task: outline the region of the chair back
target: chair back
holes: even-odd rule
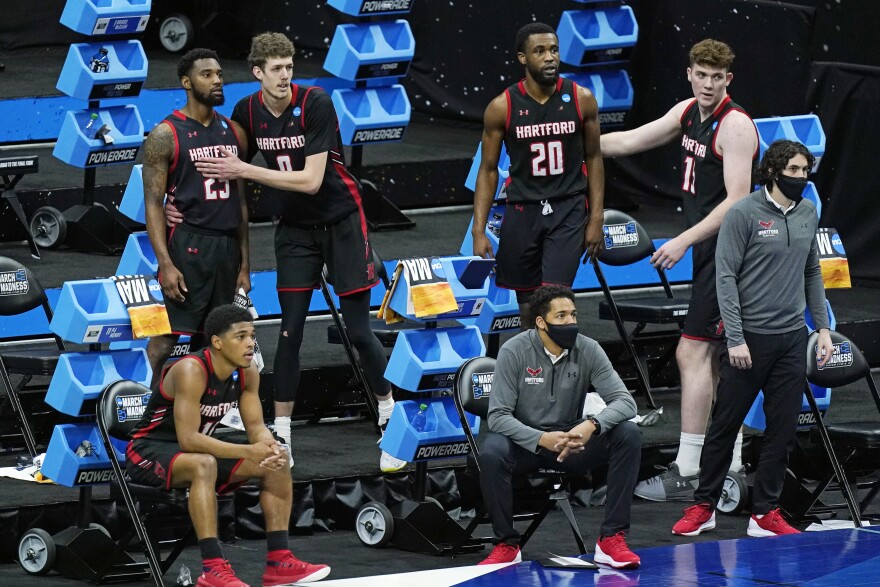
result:
[[[492,382],[494,378],[495,358],[481,356],[466,360],[457,370],[454,381],[455,397],[456,402],[464,411],[480,417],[484,422],[488,416]]]
[[[6,257],[0,257],[0,316],[11,316],[20,314],[41,306],[48,308],[48,299],[41,285],[30,270],[17,261]]]
[[[131,431],[140,420],[149,401],[152,392],[149,388],[130,380],[119,380],[108,385],[101,391],[97,404],[97,417],[99,428],[106,441],[109,441],[108,436],[119,440],[129,440]]]
[[[376,276],[380,278],[386,290],[390,287],[389,279],[383,260],[379,255],[374,247],[371,246],[372,257],[372,261],[374,264],[374,269]]]
[[[806,351],[806,374],[809,382],[820,387],[834,388],[850,384],[870,375],[870,366],[859,348],[845,336],[835,331],[829,332],[836,351],[827,364],[823,367],[818,367],[816,359],[816,348],[819,335],[817,330],[810,335]]]
[[[655,250],[653,242],[645,229],[634,218],[623,212],[612,209],[604,209],[603,230],[605,247],[598,257],[601,262],[613,266],[625,266],[641,260],[653,254]]]

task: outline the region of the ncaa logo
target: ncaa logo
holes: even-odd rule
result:
[[[571,97],[570,95],[566,93],[561,96],[562,101],[566,103],[570,102],[571,101]]]
[[[295,107],[293,111],[293,115],[297,117],[301,115],[302,111],[300,107]]]
[[[846,254],[843,245],[842,241],[838,233],[833,233],[831,240],[831,244],[835,251],[844,257]]]

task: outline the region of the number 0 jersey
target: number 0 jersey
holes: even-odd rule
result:
[[[681,157],[683,208],[687,225],[691,227],[703,220],[727,195],[724,181],[723,158],[715,149],[715,143],[719,126],[726,115],[735,110],[748,116],[748,114],[728,96],[724,99],[710,116],[701,122],[699,109],[696,99],[686,107],[680,119],[682,132],[681,147]],[[758,154],[756,149],[754,159]]]
[[[222,232],[235,231],[241,222],[240,196],[235,181],[207,179],[196,169],[194,162],[201,158],[222,156],[218,147],[222,145],[238,155],[239,143],[230,120],[214,111],[212,123],[206,126],[176,110],[162,121],[173,129],[175,148],[167,179],[166,194],[183,215],[185,223],[198,228]]]
[[[224,381],[219,380],[214,371],[210,352],[206,347],[198,351],[186,356],[179,360],[197,360],[204,369],[206,378],[205,389],[200,401],[201,420],[199,430],[202,434],[211,435],[227,412],[237,407],[242,391],[246,387],[244,369],[238,368]],[[144,415],[131,433],[131,439],[146,438],[151,440],[167,442],[178,442],[173,411],[175,399],[168,396],[163,392],[164,380],[171,366],[164,370],[159,386],[159,392],[152,393]]]
[[[569,79],[559,78],[555,93],[543,104],[538,103],[527,93],[523,80],[505,90],[508,106],[506,132],[504,140],[510,160],[510,171],[507,183],[507,197],[510,202],[537,202],[556,199],[587,192],[587,175],[582,128],[582,117],[578,101],[578,86]]]
[[[232,118],[247,130],[250,140],[248,153],[253,154],[259,149],[270,169],[285,171],[298,171],[304,169],[306,158],[311,155],[328,152],[323,182],[315,195],[283,190],[268,190],[277,194],[284,223],[303,226],[335,224],[361,207],[361,197],[358,183],[346,168],[336,114],[331,99],[322,88],[291,84],[291,102],[280,116],[276,117],[264,104],[262,90],[244,98],[236,104]]]

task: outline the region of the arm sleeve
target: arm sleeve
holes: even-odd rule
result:
[[[337,136],[338,122],[332,101],[327,93],[319,88],[314,88],[309,93],[304,102],[305,142],[305,157],[328,151],[337,144]]]
[[[500,350],[496,365],[492,391],[489,402],[488,424],[490,430],[508,437],[517,444],[532,452],[536,452],[538,444],[543,432],[525,425],[514,417],[519,391],[517,384],[516,375],[521,372],[518,357],[506,346],[502,346]]]
[[[805,266],[804,274],[805,280],[805,298],[816,330],[824,328],[830,328],[830,323],[827,311],[825,291],[819,260],[818,246],[817,241],[813,237]],[[814,235],[817,228],[817,223],[812,228]]]
[[[720,228],[716,249],[716,284],[719,307],[729,348],[745,343],[742,328],[741,310],[738,286],[739,276],[748,239],[745,227],[745,213],[736,207],[727,212]]]
[[[597,341],[590,340],[585,353],[590,369],[589,382],[606,403],[606,408],[594,416],[601,426],[600,434],[603,434],[621,422],[633,418],[637,412],[636,403],[620,377],[614,369],[611,362]]]

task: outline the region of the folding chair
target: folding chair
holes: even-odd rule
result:
[[[616,267],[629,265],[650,257],[656,249],[651,238],[642,226],[631,216],[613,209],[606,209],[604,213],[603,230],[605,237],[605,248],[596,260],[592,262],[596,276],[604,293],[605,301],[599,303],[599,319],[613,320],[626,350],[634,365],[638,387],[645,395],[648,405],[653,409],[658,408],[651,394],[650,380],[651,372],[648,367],[648,356],[646,352],[638,352],[635,342],[648,337],[642,333],[647,324],[676,324],[679,332],[688,313],[689,297],[683,296],[675,297],[663,268],[657,268],[656,273],[665,294],[615,299],[605,277],[599,262]],[[656,366],[661,369],[674,357],[675,347],[671,347],[660,356]],[[627,332],[625,322],[635,322],[636,326],[631,333]]]
[[[567,519],[581,554],[588,553],[571,506],[566,472],[550,469],[541,469],[523,477],[527,490],[514,490],[514,502],[535,501],[536,496],[543,503],[537,511],[514,515],[514,521],[531,520],[529,525],[520,537],[520,548],[524,547],[551,509],[557,504]],[[459,418],[470,448],[470,453],[479,472],[479,451],[475,438],[466,418],[466,412],[480,417],[482,426],[488,426],[489,399],[491,392],[491,384],[494,377],[495,359],[490,357],[475,357],[465,361],[457,371],[454,382],[454,399]],[[454,556],[465,543],[491,543],[492,537],[471,538],[478,524],[488,522],[486,505],[481,505],[474,518],[465,529],[466,542],[454,545],[450,554]],[[541,488],[536,492],[531,485],[537,485]]]
[[[130,405],[146,405],[151,391],[141,384],[127,380],[121,380],[110,384],[102,390],[97,403],[97,423],[106,453],[109,457],[115,477],[111,483],[111,494],[118,492],[122,497],[132,523],[130,528],[117,540],[117,551],[124,551],[136,533],[144,554],[149,573],[157,587],[164,587],[163,576],[196,533],[190,522],[184,536],[172,542],[171,551],[165,559],[161,558],[160,543],[153,539],[147,529],[147,525],[161,506],[171,506],[182,513],[177,519],[182,520],[185,515],[188,522],[187,489],[166,489],[134,483],[125,472],[124,462],[120,462],[111,444],[111,438],[127,441],[140,416],[127,417],[126,407]]]
[[[805,394],[816,421],[816,427],[812,432],[813,436],[818,435],[830,462],[831,468],[810,495],[803,515],[824,513],[843,508],[844,504],[816,505],[822,495],[829,488],[840,489],[855,526],[860,527],[862,518],[867,508],[880,491],[880,480],[858,482],[858,476],[875,473],[880,467],[880,422],[876,419],[872,422],[846,422],[826,425],[809,385],[805,385]],[[865,378],[875,406],[880,416],[880,394],[871,374],[870,367],[860,349],[845,336],[835,331],[831,331],[831,338],[837,352],[821,370],[816,364],[815,351],[818,339],[818,331],[810,336],[806,351],[806,371],[808,381],[819,387],[835,388],[850,384]],[[869,489],[862,501],[858,500],[857,489]],[[838,450],[843,456],[842,460],[837,457]],[[830,486],[836,480],[836,486]]]
[[[18,426],[27,448],[33,458],[37,455],[35,438],[20,398],[21,394],[41,392],[45,395],[47,387],[43,385],[28,385],[34,376],[51,376],[56,370],[60,354],[65,350],[63,342],[58,336],[52,335],[57,348],[44,350],[0,351],[0,374],[8,400],[16,416]],[[41,306],[49,323],[52,319],[53,313],[44,290],[31,271],[13,259],[0,256],[0,294],[0,316],[17,316]],[[17,385],[13,385],[9,375],[22,376]]]

